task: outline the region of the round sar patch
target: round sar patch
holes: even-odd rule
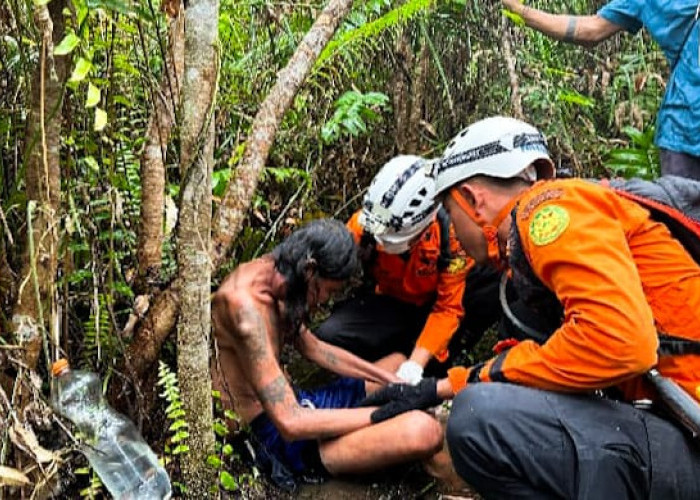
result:
[[[568,226],[570,221],[570,217],[568,211],[559,205],[552,204],[544,206],[535,212],[530,222],[529,229],[530,238],[535,245],[540,246],[548,245],[558,239]]]
[[[450,274],[454,274],[458,273],[466,268],[467,264],[466,259],[462,257],[456,257],[451,260],[446,271]]]

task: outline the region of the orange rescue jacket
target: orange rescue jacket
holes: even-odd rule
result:
[[[450,247],[452,258],[444,270],[438,269],[438,258],[440,254],[440,226],[436,218],[421,235],[419,240],[411,247],[408,259],[400,255],[388,254],[378,247],[371,268],[372,274],[376,284],[375,293],[385,294],[418,306],[433,302],[432,309],[415,346],[424,348],[439,360],[444,361],[448,356],[447,347],[450,340],[457,329],[464,314],[462,302],[468,270],[473,264],[472,259],[467,259],[454,233],[454,228],[450,225]],[[346,224],[359,244],[364,231],[358,220],[361,211],[357,211]]]
[[[455,393],[471,382],[505,381],[551,390],[580,391],[619,387],[626,399],[653,398],[653,390],[641,376],[657,363],[660,374],[673,379],[695,398],[700,384],[700,356],[694,354],[657,357],[658,332],[682,338],[700,340],[700,267],[663,224],[653,221],[645,208],[605,187],[578,178],[538,183],[521,195],[517,205],[509,245],[518,237],[522,252],[537,279],[557,297],[563,316],[561,324],[542,345],[530,340],[523,341],[485,363],[469,368],[453,368],[448,374]]]

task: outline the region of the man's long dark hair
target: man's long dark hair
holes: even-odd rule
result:
[[[326,279],[345,280],[350,278],[358,267],[357,249],[351,233],[341,222],[333,219],[320,219],[311,222],[295,231],[272,251],[276,269],[283,275],[287,283],[287,290],[285,298],[286,319],[291,331],[296,334],[301,324],[308,315],[306,272],[310,265],[319,276]]]

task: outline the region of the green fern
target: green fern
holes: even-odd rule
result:
[[[163,391],[159,395],[169,404],[165,410],[167,419],[170,423],[167,431],[171,434],[165,447],[166,456],[176,456],[188,452],[187,438],[189,437],[188,424],[185,418],[186,413],[182,405],[177,377],[173,371],[163,362],[159,360],[158,380],[157,385],[162,387]],[[166,459],[166,464],[170,461]]]
[[[244,474],[233,476],[228,470],[231,461],[239,460],[239,456],[234,451],[233,445],[227,442],[230,434],[229,429],[224,420],[221,416],[222,408],[221,400],[219,391],[213,390],[212,393],[216,417],[213,424],[213,429],[217,437],[215,444],[215,453],[208,456],[206,460],[207,464],[218,472],[219,484],[214,488],[218,490],[221,488],[226,491],[230,492],[238,490],[240,484],[244,481],[250,481],[250,475]],[[239,417],[231,410],[223,411],[224,418],[234,421],[239,421]]]
[[[321,53],[315,64],[315,72],[325,68],[339,55],[343,57],[356,45],[361,45],[376,39],[379,34],[389,29],[403,26],[416,16],[431,11],[437,0],[410,0],[404,4],[388,12],[379,18],[343,33],[339,37],[328,44]]]
[[[324,142],[328,144],[334,142],[344,135],[356,137],[366,134],[368,130],[367,124],[377,120],[381,117],[377,111],[388,107],[389,97],[383,93],[375,92],[363,93],[356,91],[347,91],[335,103],[335,112],[333,116],[323,127],[321,131],[321,136]]]
[[[625,148],[615,148],[609,151],[605,164],[615,175],[622,176],[626,178],[637,177],[648,179],[652,179],[657,178],[660,174],[659,152],[653,141],[654,135],[654,126],[647,127],[643,132],[631,126],[627,126],[622,130],[630,139],[631,144]]]
[[[84,349],[82,355],[83,365],[87,367],[93,368],[100,364],[103,359],[111,359],[115,353],[115,344],[113,334],[113,328],[107,304],[107,297],[104,293],[97,294],[97,304],[93,303],[91,311],[88,320],[83,323],[84,333]]]
[[[88,486],[80,490],[79,494],[81,498],[85,498],[89,500],[93,500],[105,497],[104,492],[103,485],[99,477],[92,467],[88,466],[75,470],[75,475],[89,475],[89,482]]]

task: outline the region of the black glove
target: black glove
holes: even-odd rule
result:
[[[371,414],[371,423],[378,423],[405,412],[416,409],[426,409],[440,404],[443,400],[437,396],[437,380],[433,378],[424,378],[416,385],[402,384],[390,384],[367,396],[359,405],[364,406],[381,406]]]

